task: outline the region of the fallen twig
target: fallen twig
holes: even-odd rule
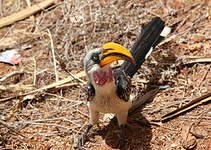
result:
[[[68,71],[66,65],[61,58],[58,58],[58,60],[62,69],[64,70],[77,82],[82,88],[82,89],[84,88],[80,85],[82,84],[80,83],[85,84],[85,83],[83,80],[79,79],[80,78],[74,75]],[[85,77],[85,72],[83,73],[84,75]],[[82,73],[82,72],[81,71],[81,73]]]
[[[163,116],[162,116],[160,121],[165,122],[163,121],[167,121],[167,120],[176,116],[189,110],[206,102],[207,102],[211,101],[211,93],[208,93],[200,97],[194,99],[188,103],[177,109]]]
[[[1,78],[0,77],[0,82],[4,81],[9,78],[17,74],[23,74],[25,72],[21,71],[16,71],[12,72],[6,75]]]
[[[67,83],[56,87],[56,89],[63,89],[69,87],[77,86],[79,84],[77,83]]]
[[[33,90],[34,89],[32,85],[26,85],[14,84],[16,85],[13,84],[11,85],[0,85],[0,91],[10,91],[14,92],[21,91],[25,91],[28,90],[26,91]]]
[[[60,86],[73,80],[75,79],[72,77],[67,77],[67,78],[60,80],[57,82],[55,82],[51,84],[35,90],[25,93],[22,93],[21,95],[21,93],[14,96],[8,97],[9,98],[0,99],[0,104],[11,100],[11,99],[27,95],[35,93],[42,92],[42,91],[50,89],[55,87]],[[80,78],[85,76],[85,72],[83,71],[79,73],[73,76],[76,76],[74,77]],[[86,82],[82,80],[84,84]]]
[[[182,58],[182,60],[183,64],[187,64],[198,63],[211,63],[211,57],[190,57],[192,58],[189,57],[187,58]]]
[[[64,96],[59,96],[59,95],[46,92],[44,92],[45,94],[55,97],[57,100],[60,99],[60,101],[71,102],[73,102],[79,104],[79,105],[83,103],[83,101],[77,101],[79,100],[76,101],[68,98],[62,97]],[[53,100],[51,99],[53,98],[49,99],[49,100]]]
[[[188,99],[184,99],[184,100],[173,102],[169,104],[158,108],[154,108],[153,110],[147,112],[150,114],[158,113],[159,112],[168,108],[175,106],[177,106],[191,100]]]
[[[42,2],[41,2],[30,7],[24,9],[9,16],[5,17],[1,19],[0,20],[0,28],[4,27],[5,26],[9,25],[15,22],[26,18],[36,13],[41,10],[42,10],[51,5],[58,3],[59,0],[46,0]]]

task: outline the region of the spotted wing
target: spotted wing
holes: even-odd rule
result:
[[[86,86],[85,85],[85,90],[87,98],[87,101],[91,101],[94,97],[95,95],[95,91],[94,86],[90,83],[92,82],[88,82]]]
[[[122,70],[115,70],[114,73],[115,82],[116,86],[116,92],[119,98],[124,101],[127,102],[129,101],[129,99],[131,91],[131,81],[129,77],[127,76],[126,75]]]

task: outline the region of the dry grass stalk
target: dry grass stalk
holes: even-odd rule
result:
[[[55,54],[55,50],[53,41],[51,33],[49,29],[47,29],[50,40],[51,45],[51,49],[53,58],[54,69],[56,81],[56,83],[59,79],[57,71],[57,68]]]
[[[36,81],[37,73],[37,63],[35,58],[32,58],[33,63],[34,61],[34,66],[33,79],[33,85],[36,85]]]

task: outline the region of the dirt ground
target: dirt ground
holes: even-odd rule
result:
[[[211,92],[211,68],[210,62],[205,62],[206,58],[211,58],[211,3],[207,0],[145,0],[64,0],[41,11],[30,17],[0,29],[0,52],[12,49],[18,49],[22,58],[21,64],[15,65],[0,63],[0,149],[10,148],[15,149],[53,150],[72,149],[76,139],[88,122],[88,111],[86,105],[86,97],[79,83],[75,80],[58,86],[46,87],[69,77],[83,71],[82,60],[87,51],[99,47],[103,44],[111,41],[119,43],[130,49],[135,41],[142,27],[150,21],[153,17],[158,16],[165,20],[167,25],[172,28],[172,33],[159,45],[133,78],[133,94],[142,96],[151,89],[158,86],[170,87],[160,91],[151,102],[144,105],[128,117],[127,140],[122,150],[179,150],[186,149],[207,150],[211,149],[211,109],[210,101],[166,122],[152,122],[152,120],[158,120],[164,115],[198,97]],[[108,121],[102,115],[100,123],[89,136],[89,140],[83,148],[93,150],[110,150],[115,149],[116,134],[118,127],[116,120]],[[0,18],[7,16],[43,0],[5,0],[0,2]],[[30,92],[43,87],[45,89]],[[80,78],[85,82],[87,78]],[[63,63],[67,66],[65,71]],[[14,72],[13,76],[7,75]],[[199,57],[203,61],[197,61]]]

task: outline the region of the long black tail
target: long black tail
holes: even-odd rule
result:
[[[148,56],[149,56],[152,51],[161,41],[163,39],[170,33],[170,28],[165,26],[165,22],[160,19],[162,18],[156,17],[152,19],[152,21],[147,24],[142,30],[137,40],[134,44],[131,50],[131,52],[136,62],[136,64],[135,65],[125,61],[122,65],[121,68],[126,74],[132,78],[133,76],[137,71],[143,63]]]

